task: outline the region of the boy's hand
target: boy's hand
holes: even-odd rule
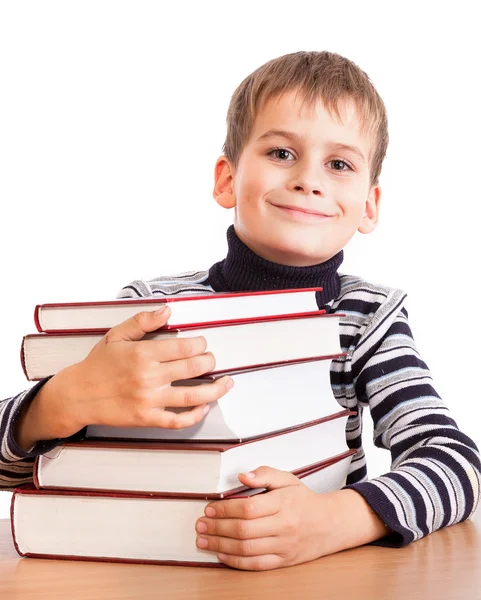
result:
[[[266,487],[268,492],[247,498],[222,500],[208,504],[205,509],[205,515],[196,522],[197,546],[202,549],[216,552],[220,560],[231,567],[247,570],[266,570],[298,564],[348,548],[364,544],[384,536],[389,532],[357,491],[348,489],[322,494],[318,494],[309,489],[293,474],[266,467],[260,467],[254,473],[238,475],[241,483],[250,487]]]
[[[230,388],[231,377],[224,377],[215,382],[197,386],[170,386],[173,381],[196,377],[215,369],[215,360],[212,354],[206,351],[206,340],[202,337],[156,341],[142,339],[146,333],[155,331],[167,323],[171,310],[167,306],[163,312],[143,312],[113,328],[102,338],[83,361],[61,371],[40,389],[17,428],[18,444],[27,448],[36,440],[70,436],[89,424],[98,424],[123,427],[156,427],[177,429],[193,425],[202,419],[208,410],[208,404],[222,397]],[[166,407],[191,407],[191,410],[180,412],[164,411]],[[36,439],[28,435],[29,426]]]

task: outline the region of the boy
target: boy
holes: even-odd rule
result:
[[[357,230],[367,234],[376,228],[381,193],[378,181],[388,142],[385,106],[365,73],[346,58],[327,52],[299,52],[270,61],[246,78],[233,95],[228,114],[228,130],[223,154],[216,163],[214,197],[223,208],[235,208],[235,224],[228,229],[229,255],[209,269],[146,282],[137,280],[122,290],[119,297],[323,286],[318,307],[347,314],[341,323],[341,343],[348,356],[332,361],[331,384],[339,404],[357,411],[347,426],[348,446],[357,448],[345,489],[327,494],[313,494],[294,476],[265,466],[238,476],[242,484],[269,489],[266,494],[248,499],[211,502],[195,525],[199,547],[216,553],[225,564],[241,569],[263,570],[301,563],[340,550],[372,542],[398,547],[472,515],[479,498],[480,462],[475,444],[460,432],[433,388],[429,371],[416,350],[408,324],[404,292],[338,273],[344,247]],[[4,402],[3,476],[6,487],[30,479],[32,456],[45,451],[90,423],[171,427],[182,427],[199,420],[209,403],[227,392],[232,383],[227,377],[214,385],[193,389],[170,388],[171,381],[211,370],[215,361],[200,338],[186,343],[140,341],[144,334],[161,326],[168,320],[169,308],[160,313],[143,313],[111,330],[84,361],[39,384],[27,394]],[[391,450],[392,472],[368,481],[361,441],[362,410],[370,407],[376,445]],[[162,406],[197,405],[192,411],[178,415],[162,411]]]

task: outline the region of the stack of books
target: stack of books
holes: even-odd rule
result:
[[[84,440],[62,445],[36,459],[34,470],[34,486],[17,487],[12,498],[12,529],[16,550],[23,556],[171,564],[220,565],[215,554],[196,548],[195,523],[210,500],[237,498],[266,492],[262,489],[251,489],[241,486],[237,475],[265,465],[296,474],[309,487],[319,493],[339,489],[344,485],[354,450],[347,449],[345,430],[350,412],[337,405],[330,384],[330,360],[342,356],[339,337],[339,315],[328,315],[318,310],[315,295],[320,288],[309,289],[112,301],[108,302],[40,305],[35,308],[35,320],[39,333],[25,336],[22,345],[22,364],[28,380],[39,380],[83,359],[107,330],[143,310],[155,310],[168,301],[172,314],[167,326],[145,337],[158,340],[203,335],[216,359],[215,371],[198,378],[175,382],[171,385],[206,385],[229,373],[234,380],[234,388],[214,404],[201,423],[179,430],[143,427],[123,428],[90,424]]]

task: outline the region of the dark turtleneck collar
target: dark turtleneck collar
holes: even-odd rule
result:
[[[324,290],[315,296],[320,309],[339,295],[340,287],[340,279],[337,271],[343,260],[343,254],[342,250],[324,263],[305,267],[295,267],[278,264],[267,260],[254,253],[238,237],[232,224],[227,230],[228,252],[225,259],[214,264],[209,270],[209,282],[214,290],[218,292],[226,292],[257,291],[281,289],[307,288],[321,286]]]

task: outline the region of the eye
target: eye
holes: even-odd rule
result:
[[[333,160],[332,160],[327,163],[332,165],[333,170],[343,172],[343,171],[352,170],[352,169],[348,163],[342,160],[337,159]]]
[[[293,158],[294,158],[292,153],[288,150],[284,148],[273,148],[267,152],[267,155],[272,157],[280,161],[286,162],[290,161],[288,159],[288,155],[289,155]]]

